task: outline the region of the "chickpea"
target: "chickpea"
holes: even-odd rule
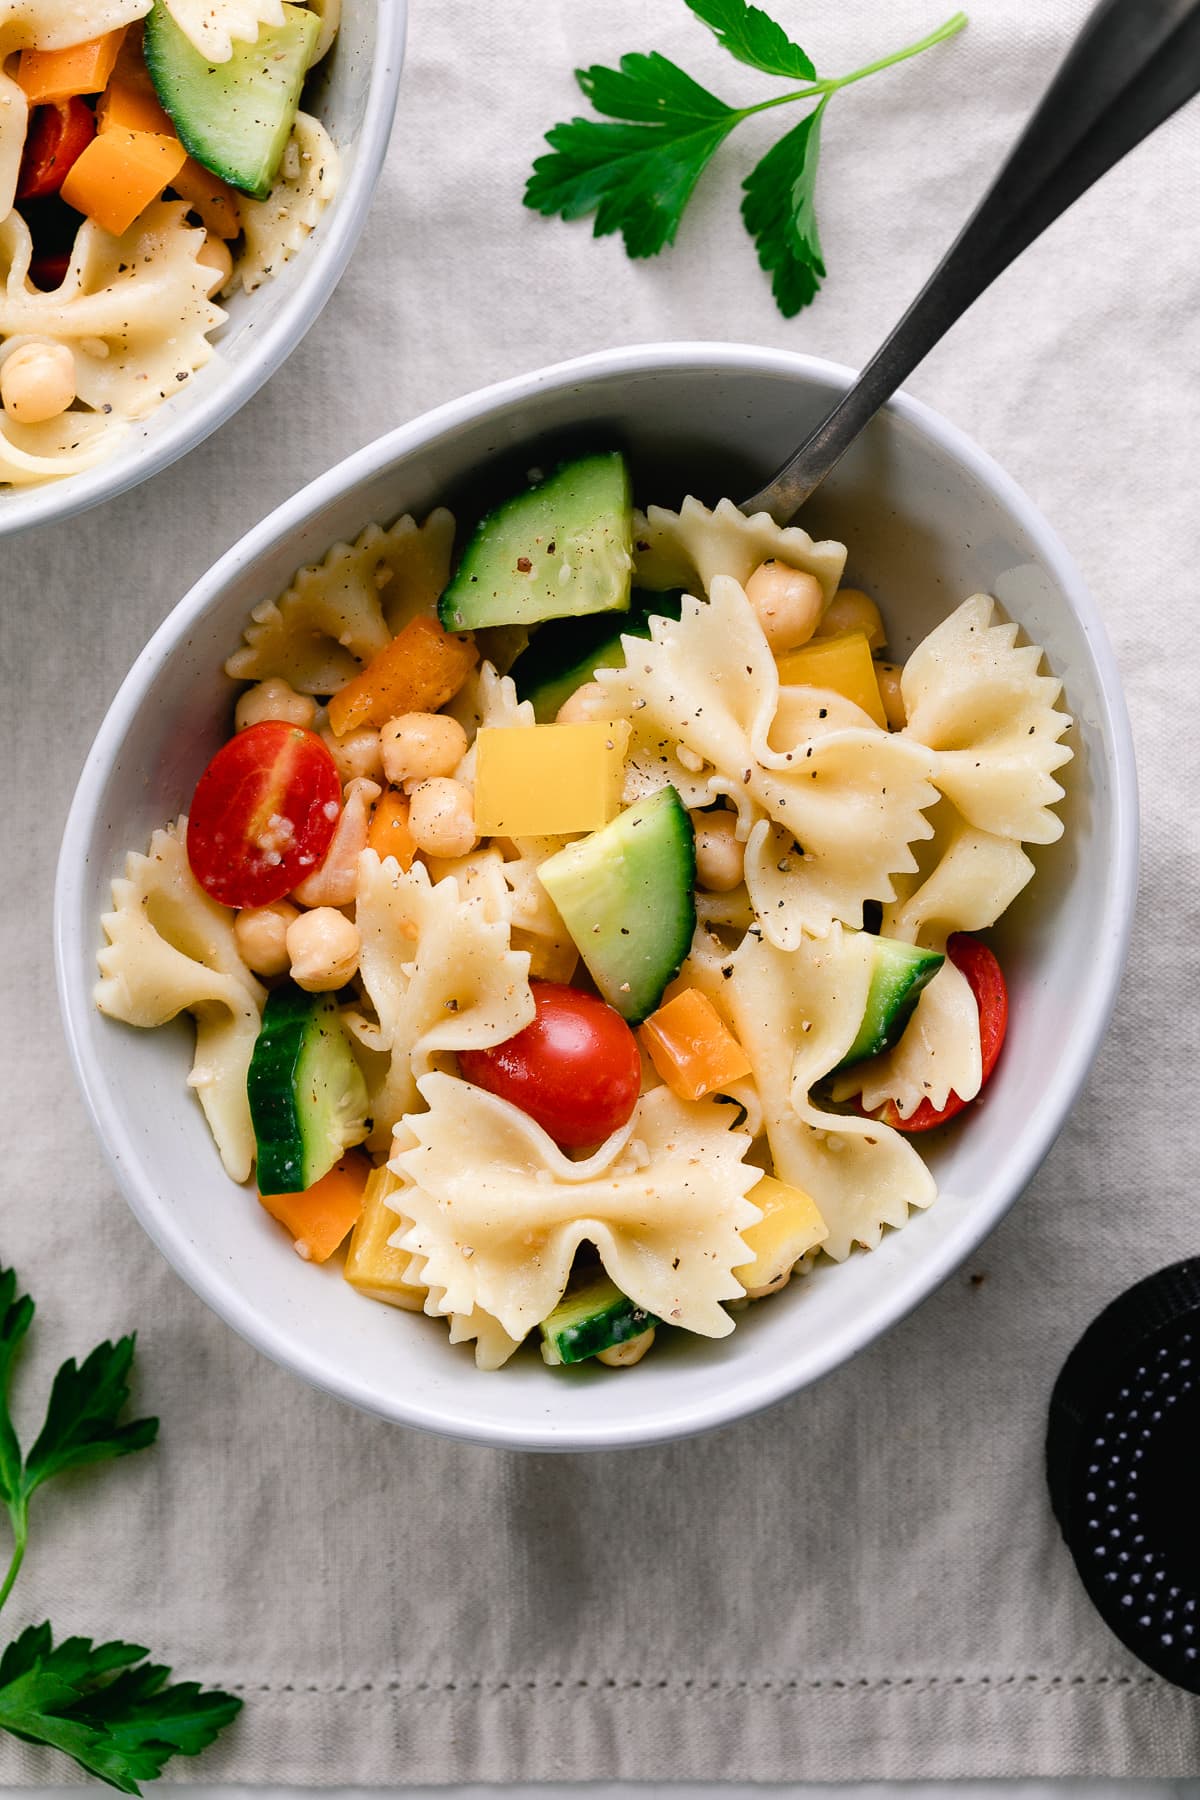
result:
[[[11,353],[0,368],[0,402],[13,421],[20,424],[36,424],[58,417],[71,406],[77,395],[74,355],[67,345],[43,342],[26,344]]]
[[[452,775],[467,751],[467,735],[461,724],[450,715],[428,712],[401,714],[381,727],[380,736],[383,769],[388,781],[396,785]]]
[[[636,1337],[597,1353],[596,1360],[610,1367],[627,1367],[635,1365],[652,1347],[655,1340],[655,1327],[650,1327]]]
[[[888,726],[892,730],[902,730],[907,722],[905,705],[901,689],[902,670],[900,666],[888,663],[878,662],[875,666],[882,702]]]
[[[320,907],[298,916],[286,929],[286,947],[290,961],[292,979],[308,992],[324,992],[339,989],[351,979],[357,968],[361,944],[358,928],[340,912],[331,907]]]
[[[595,680],[583,684],[571,694],[556,713],[556,724],[571,724],[608,721],[613,718],[614,706],[607,689]]]
[[[196,258],[199,264],[214,271],[206,292],[210,298],[220,292],[231,280],[233,272],[233,257],[228,245],[221,239],[209,233],[203,246]]]
[[[694,813],[696,868],[698,885],[710,892],[725,893],[737,887],[744,878],[744,846],[735,836],[737,821],[736,814],[726,810]]]
[[[448,778],[432,778],[417,784],[412,790],[409,821],[410,830],[419,850],[432,856],[446,858],[466,855],[476,845],[472,793],[462,783]]]
[[[778,653],[799,647],[811,638],[820,620],[824,602],[824,591],[815,576],[780,562],[770,560],[760,565],[750,577],[745,590],[773,652]]]
[[[873,652],[884,647],[886,643],[886,633],[878,606],[864,591],[851,588],[838,589],[814,635],[823,638],[861,631],[866,634],[869,647]]]
[[[233,929],[237,948],[247,966],[257,975],[272,976],[284,973],[291,965],[285,938],[289,927],[299,916],[299,909],[284,899],[262,907],[246,909],[235,915]]]
[[[379,730],[365,725],[339,738],[327,726],[320,731],[320,735],[333,756],[340,776],[344,785],[355,779],[383,780],[383,768]]]
[[[309,696],[296,692],[287,681],[277,677],[268,679],[247,690],[240,696],[235,709],[235,729],[240,731],[260,722],[276,720],[304,728],[311,728],[317,710],[315,701]]]

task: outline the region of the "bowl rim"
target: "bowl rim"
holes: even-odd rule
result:
[[[48,523],[62,523],[145,482],[193,450],[232,418],[280,367],[318,318],[344,273],[367,218],[387,153],[398,101],[405,46],[408,0],[376,0],[376,40],[353,166],[334,197],[307,270],[283,304],[264,307],[255,328],[256,345],[220,388],[171,420],[148,442],[133,437],[108,457],[76,475],[24,487],[0,490],[0,540]],[[196,383],[202,382],[208,363],[197,372]]]
[[[609,376],[672,371],[753,372],[850,384],[855,372],[841,364],[795,352],[731,343],[688,342],[617,347],[575,358],[489,385],[422,414],[347,457],[286,500],[228,550],[176,605],[136,659],[108,709],[85,761],[66,823],[56,876],[53,925],[55,968],[62,1019],[75,1076],[114,1176],[134,1215],[178,1275],[236,1332],[282,1367],[371,1415],[459,1440],[502,1449],[576,1451],[640,1446],[690,1436],[751,1416],[824,1376],[899,1322],[961,1266],[1020,1196],[1049,1151],[1088,1073],[1112,1013],[1130,942],[1138,877],[1138,794],[1131,727],[1120,678],[1100,612],[1060,538],[1012,477],[960,430],[931,408],[902,391],[884,409],[925,435],[1009,507],[1038,547],[1045,565],[1085,631],[1100,677],[1099,732],[1109,751],[1114,852],[1105,874],[1104,902],[1092,981],[1079,1000],[1076,1033],[1054,1076],[1055,1104],[1044,1104],[1017,1144],[1006,1190],[972,1212],[964,1229],[900,1271],[885,1303],[805,1355],[802,1371],[785,1361],[762,1366],[711,1398],[618,1421],[572,1427],[477,1417],[456,1405],[420,1403],[399,1392],[382,1399],[349,1373],[329,1367],[316,1346],[298,1349],[194,1254],[182,1221],[174,1219],[141,1169],[139,1151],[119,1115],[103,1118],[93,1085],[86,1027],[92,1011],[91,992],[79,981],[80,907],[86,880],[88,842],[97,802],[130,725],[174,647],[248,564],[281,545],[315,512],[384,472],[399,456],[509,403],[575,384],[586,386]]]

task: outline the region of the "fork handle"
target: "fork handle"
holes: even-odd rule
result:
[[[1084,27],[993,184],[918,296],[846,394],[765,487],[741,504],[744,512],[768,511],[781,525],[792,518],[874,415],[955,322],[1004,269],[1096,180],[1200,90],[1200,0],[1102,0]]]

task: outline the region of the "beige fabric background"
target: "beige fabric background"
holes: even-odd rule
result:
[[[658,46],[732,99],[767,87],[728,61],[676,1],[416,0],[398,134],[362,248],[324,317],[263,395],[187,462],[100,513],[4,547],[0,563],[6,1005],[0,1084],[7,1150],[0,1241],[41,1302],[30,1380],[106,1332],[140,1328],[140,1401],[165,1421],[159,1450],[45,1493],[11,1624],[49,1614],[62,1630],[132,1635],[192,1672],[245,1693],[245,1720],[187,1777],[300,1783],[735,1776],[754,1779],[1085,1774],[1183,1776],[1200,1772],[1200,1705],[1133,1664],[1088,1608],[1057,1535],[1042,1488],[1041,1443],[1048,1392],[1065,1351],[1101,1303],[1139,1274],[1197,1248],[1195,1067],[1200,1054],[1196,687],[1200,318],[1196,108],[1138,151],[987,296],[912,384],[1005,463],[1061,529],[1101,600],[1128,686],[1145,792],[1144,882],[1140,922],[1117,1021],[1068,1128],[1031,1191],[966,1271],[884,1341],[813,1391],[740,1428],[659,1451],[559,1459],[495,1454],[406,1435],[309,1392],[235,1340],[166,1269],[118,1200],[72,1087],[56,1016],[48,933],[53,863],[73,781],[103,710],[144,637],[219,551],[298,485],[387,426],[484,381],[599,345],[656,338],[743,338],[862,362],[923,277],[980,191],[1083,13],[1082,0],[975,0],[969,32],[950,47],[838,98],[828,116],[820,199],[830,278],[818,305],[790,325],[776,316],[736,214],[737,185],[767,127],[756,120],[705,182],[672,256],[631,266],[614,243],[523,212],[519,190],[543,128],[574,109],[573,65]],[[825,67],[847,68],[938,23],[942,0],[776,0]],[[59,1781],[60,1763],[3,1742],[0,1782]]]

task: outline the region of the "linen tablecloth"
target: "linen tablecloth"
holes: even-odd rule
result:
[[[1057,524],[1101,601],[1126,682],[1140,755],[1145,831],[1140,919],[1116,1021],[1067,1128],[1035,1183],[971,1265],[884,1340],[813,1390],[744,1425],[660,1450],[561,1458],[489,1453],[392,1429],[308,1390],[235,1339],[163,1264],[119,1200],[71,1082],[53,994],[49,927],[52,871],[73,782],[102,713],[143,639],[219,552],[301,483],[387,427],[487,380],[618,341],[708,337],[783,344],[859,365],[897,316],[980,193],[1084,13],[1083,0],[976,0],[965,36],[835,100],[826,121],[819,201],[830,278],[817,304],[791,323],[777,316],[737,215],[738,181],[770,138],[763,118],[743,127],[702,183],[674,251],[648,264],[520,207],[522,182],[547,125],[580,109],[570,70],[635,48],[663,50],[729,99],[771,92],[767,80],[729,61],[680,2],[416,0],[396,140],[362,247],[323,318],[265,392],[187,461],[101,511],[5,546],[1,559],[6,1009],[1,1087],[7,1162],[0,1245],[40,1300],[27,1393],[61,1356],[135,1324],[140,1329],[138,1402],[164,1419],[157,1450],[47,1490],[10,1619],[142,1640],[181,1670],[244,1694],[243,1719],[185,1778],[308,1784],[717,1777],[767,1780],[1101,1774],[1180,1777],[1200,1771],[1200,1705],[1130,1660],[1089,1607],[1051,1517],[1040,1468],[1046,1405],[1057,1368],[1082,1327],[1116,1290],[1197,1247],[1195,1070],[1200,1049],[1195,609],[1200,568],[1197,193],[1200,111],[1184,113],[1117,169],[979,303],[910,383],[1000,459]],[[775,2],[826,69],[847,69],[938,24],[941,0]],[[60,1781],[65,1764],[4,1741],[0,1781]]]

